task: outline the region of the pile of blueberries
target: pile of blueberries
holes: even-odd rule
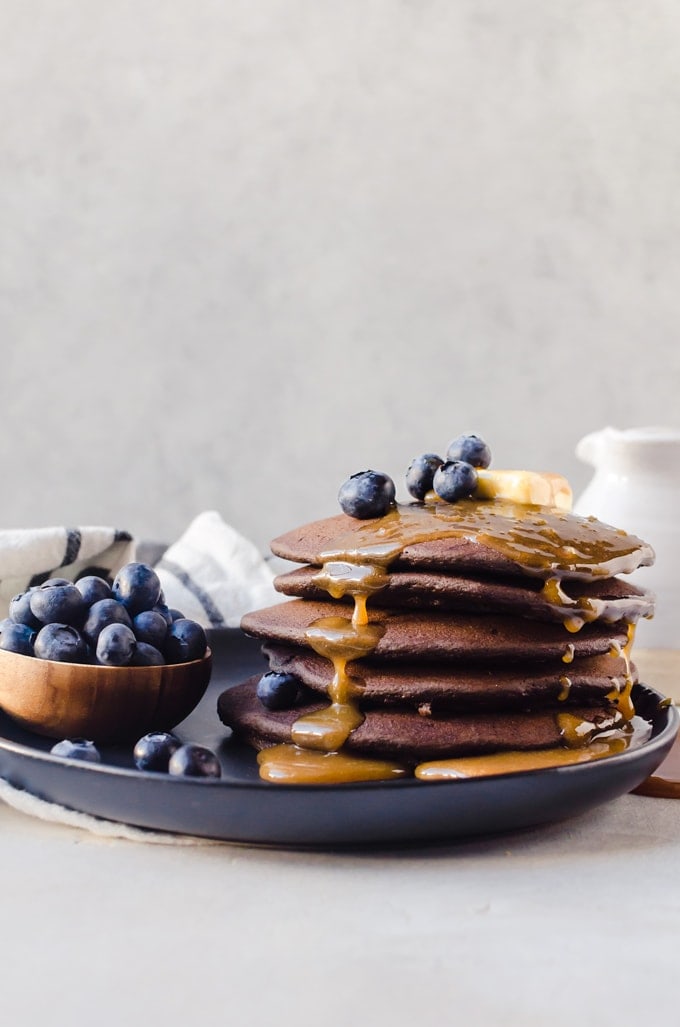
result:
[[[0,649],[46,660],[114,667],[130,666],[137,667],[182,663],[199,659],[206,654],[207,638],[202,626],[166,605],[158,576],[151,566],[133,562],[122,567],[110,585],[102,576],[84,576],[74,582],[60,578],[52,578],[13,597],[9,605],[9,617],[0,622]],[[162,771],[174,776],[221,777],[220,761],[212,750],[193,743],[182,744],[179,738],[168,732],[152,732],[139,740],[134,747],[134,762],[138,769]],[[59,741],[51,749],[52,755],[99,763],[102,757],[93,741],[78,738]]]
[[[481,437],[475,434],[465,434],[453,439],[447,447],[445,460],[435,453],[422,454],[412,460],[406,472],[405,482],[408,492],[417,500],[422,502],[431,490],[443,501],[453,503],[472,494],[477,486],[477,468],[487,468],[491,461],[491,450]],[[339,503],[344,513],[356,519],[366,519],[384,516],[395,503],[396,490],[393,479],[382,471],[366,470],[353,475],[341,486],[338,496]]]
[[[121,568],[111,585],[102,576],[85,576],[74,582],[60,578],[52,578],[13,597],[9,605],[9,618],[0,621],[0,649],[52,661],[97,664],[111,667],[164,665],[200,659],[206,653],[207,639],[202,626],[165,605],[159,577],[149,565],[132,562]]]

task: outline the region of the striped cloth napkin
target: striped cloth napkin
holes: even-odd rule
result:
[[[7,617],[9,600],[15,595],[52,577],[61,577],[71,581],[88,574],[112,578],[122,565],[134,559],[135,543],[130,533],[109,527],[86,526],[77,528],[57,527],[0,530],[0,618]]]
[[[177,609],[206,628],[237,628],[244,613],[259,607],[272,605],[285,599],[273,589],[274,571],[252,542],[228,525],[216,511],[206,511],[197,516],[178,540],[167,548],[135,540],[129,532],[107,527],[55,527],[31,529],[0,530],[0,618],[7,617],[9,600],[15,595],[52,577],[62,577],[71,581],[90,573],[112,579],[121,566],[136,559],[154,565],[160,579],[166,604]]]

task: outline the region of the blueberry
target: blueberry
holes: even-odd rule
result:
[[[84,599],[75,585],[71,582],[64,582],[60,579],[52,579],[37,587],[30,595],[30,609],[34,616],[43,624],[57,623],[78,626],[83,623],[87,609]]]
[[[442,500],[452,503],[471,494],[477,485],[477,472],[471,465],[463,461],[447,461],[435,472],[433,486],[436,493]]]
[[[108,666],[120,667],[129,664],[134,654],[136,646],[136,639],[132,629],[123,624],[113,623],[103,628],[99,634],[96,645],[96,656],[99,663]]]
[[[165,665],[166,661],[162,653],[156,647],[144,642],[138,641],[130,663],[131,666],[156,666]]]
[[[171,623],[177,620],[181,619],[185,619],[185,614],[179,610],[175,608],[169,608],[168,611],[171,619],[170,621]]]
[[[341,508],[345,514],[358,519],[364,519],[384,516],[395,500],[395,486],[393,480],[386,474],[372,470],[367,470],[352,475],[340,488],[338,498]]]
[[[168,770],[171,775],[176,776],[207,777],[218,778],[222,775],[219,761],[216,755],[212,750],[196,744],[190,743],[180,746],[172,755],[169,761]]]
[[[85,602],[88,607],[101,600],[111,598],[111,588],[108,582],[104,578],[94,575],[88,575],[78,579],[75,583],[76,587],[82,595]]]
[[[422,501],[428,492],[432,490],[434,474],[444,461],[437,454],[427,453],[416,457],[412,460],[406,472],[405,482],[408,492],[417,500]]]
[[[162,614],[152,611],[142,611],[133,618],[132,628],[138,641],[145,642],[161,650],[168,629],[168,625]]]
[[[159,613],[164,619],[168,627],[174,619],[172,615],[173,611],[169,609],[165,603],[160,602],[153,607],[153,613]]]
[[[97,763],[101,762],[101,756],[93,741],[84,739],[77,738],[75,739],[65,739],[57,743],[51,748],[50,753],[57,756]]]
[[[112,591],[113,597],[123,604],[133,616],[143,610],[150,610],[161,601],[161,586],[159,578],[153,569],[145,564],[132,562],[121,568],[113,582]]]
[[[34,628],[22,623],[18,623],[8,618],[0,622],[0,649],[29,656],[34,656],[34,643],[37,636]]]
[[[301,688],[301,682],[295,675],[288,673],[271,671],[264,674],[258,682],[256,690],[257,697],[266,708],[272,710],[288,709],[295,706],[300,696]]]
[[[463,461],[475,467],[486,468],[491,464],[491,452],[487,444],[478,436],[473,434],[459,436],[450,442],[446,454],[446,461]]]
[[[91,645],[95,646],[99,634],[104,627],[115,623],[124,624],[127,628],[132,628],[132,621],[125,607],[114,598],[98,600],[91,606],[82,629],[84,635]]]
[[[22,593],[16,595],[9,601],[9,615],[12,620],[17,623],[26,625],[39,631],[42,624],[32,612],[30,606],[30,598],[36,587],[33,587]]]
[[[151,732],[139,739],[135,745],[133,752],[134,763],[138,769],[148,771],[158,771],[167,772],[170,759],[174,752],[179,749],[182,743],[174,734],[167,732]]]
[[[81,663],[89,662],[90,654],[86,641],[79,631],[71,625],[55,623],[50,623],[41,628],[36,637],[34,645],[34,655],[39,658],[58,662]]]
[[[164,647],[164,651],[168,662],[173,663],[187,662],[199,659],[204,656],[207,648],[207,640],[205,632],[201,625],[187,618],[182,618],[173,622],[167,632]]]

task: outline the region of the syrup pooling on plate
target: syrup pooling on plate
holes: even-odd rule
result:
[[[590,762],[621,753],[648,740],[651,733],[651,724],[638,716],[610,731],[605,731],[586,745],[578,745],[574,747],[552,747],[540,750],[499,752],[481,756],[460,757],[447,760],[429,761],[418,766],[415,773],[419,779],[428,781],[466,778],[552,768]]]
[[[362,684],[347,674],[347,662],[371,655],[380,640],[382,629],[369,621],[367,603],[370,596],[387,584],[389,567],[410,545],[447,538],[465,538],[495,550],[530,574],[545,577],[544,589],[551,603],[566,611],[564,622],[568,630],[575,631],[604,612],[589,600],[572,600],[560,586],[564,578],[590,579],[633,570],[640,564],[640,540],[590,518],[574,517],[557,509],[520,504],[503,500],[462,500],[454,504],[433,503],[396,506],[383,517],[366,520],[319,555],[315,562],[322,567],[313,580],[336,600],[350,595],[354,603],[352,616],[323,618],[312,623],[305,634],[308,646],[333,663],[334,673],[329,690],[330,706],[298,719],[292,728],[293,745],[279,745],[259,753],[260,774],[268,780],[291,783],[359,780],[363,763],[371,780],[382,774],[375,762],[342,751],[349,734],[364,721],[357,699]],[[557,727],[564,740],[566,757],[575,746],[586,748],[601,728],[562,712],[556,716]],[[616,652],[626,659],[625,682],[611,692],[616,708],[613,722],[629,721],[634,712],[629,698],[632,685],[629,656],[633,635],[630,624],[627,645]],[[397,764],[383,766],[385,779],[408,771]],[[573,653],[573,646],[566,646],[567,662]],[[563,688],[564,698],[569,694],[565,679]]]

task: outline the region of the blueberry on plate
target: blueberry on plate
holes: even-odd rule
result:
[[[82,628],[82,632],[91,645],[95,646],[99,635],[103,628],[111,624],[118,623],[132,629],[132,621],[125,607],[114,598],[97,600],[90,608]]]
[[[31,611],[41,624],[57,623],[78,626],[82,624],[85,618],[87,606],[78,588],[71,582],[66,582],[61,579],[50,579],[31,592],[29,602]]]
[[[81,594],[87,606],[90,607],[95,603],[101,600],[110,599],[112,594],[110,585],[104,578],[94,575],[86,575],[76,581],[75,585]]]
[[[471,495],[477,484],[477,473],[474,467],[463,461],[446,461],[435,473],[433,483],[434,490],[439,497],[446,502],[453,503],[460,499]]]
[[[120,667],[129,664],[134,654],[137,643],[134,633],[131,628],[119,623],[113,623],[103,628],[99,634],[96,645],[96,655],[98,663],[108,666]]]
[[[277,710],[288,709],[296,705],[301,693],[301,683],[298,677],[290,673],[270,671],[262,675],[257,684],[256,689],[257,698],[268,710]]]
[[[418,456],[413,459],[406,471],[405,482],[408,492],[416,499],[422,502],[428,492],[432,490],[434,474],[444,462],[437,454],[427,453]]]
[[[165,665],[166,661],[163,653],[153,646],[145,642],[137,641],[134,652],[130,661],[130,666],[140,667],[141,666],[158,666]]]
[[[133,758],[136,767],[141,770],[167,772],[170,759],[173,754],[182,744],[179,738],[171,732],[150,732],[138,740],[134,747]]]
[[[155,571],[146,564],[133,562],[126,565],[120,569],[113,582],[112,591],[113,597],[124,605],[132,616],[143,610],[150,610],[161,601],[161,583]]]
[[[28,656],[34,656],[34,645],[37,635],[36,630],[23,623],[16,623],[13,619],[7,618],[0,622],[0,649]]]
[[[135,635],[138,641],[145,642],[153,646],[158,649],[162,648],[168,628],[168,623],[160,612],[149,610],[147,611],[142,611],[133,618],[132,627]]]
[[[393,480],[385,473],[372,470],[367,470],[354,474],[342,484],[338,494],[338,501],[344,513],[354,518],[365,519],[384,516],[395,501],[396,490]]]
[[[164,653],[169,663],[179,663],[192,661],[202,658],[205,654],[207,647],[207,639],[204,629],[198,623],[187,618],[183,618],[173,621],[167,632],[164,645]]]
[[[42,624],[32,612],[30,606],[30,599],[32,594],[37,586],[35,586],[12,597],[9,603],[9,616],[12,621],[39,630]]]
[[[482,438],[474,434],[460,435],[450,442],[446,454],[446,461],[463,461],[475,467],[486,468],[491,464],[491,450]]]
[[[216,778],[221,777],[221,766],[215,753],[208,748],[192,743],[188,743],[177,749],[170,758],[168,768],[170,775],[175,776],[205,777]]]
[[[56,743],[50,750],[52,755],[96,763],[101,762],[101,756],[93,741],[79,738],[74,739],[65,739]]]
[[[74,663],[87,663],[90,659],[90,652],[86,641],[79,631],[71,625],[55,623],[46,624],[37,634],[34,643],[34,655],[39,658],[52,661]]]

